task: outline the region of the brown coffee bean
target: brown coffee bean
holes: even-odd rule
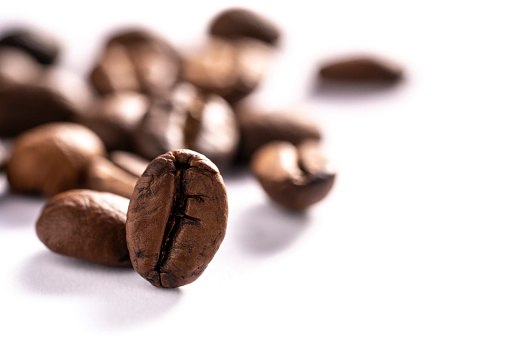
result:
[[[278,40],[280,35],[279,30],[276,25],[266,18],[259,14],[250,10],[241,8],[232,8],[220,12],[212,21],[209,30],[211,34],[228,38],[233,39],[248,37],[260,40],[270,44],[275,44]]]
[[[121,90],[128,90],[140,92],[149,95],[160,95],[165,93],[176,81],[179,75],[180,63],[180,57],[170,44],[161,37],[147,31],[134,29],[118,32],[110,37],[90,74],[90,79],[99,94],[104,94]]]
[[[92,190],[107,192],[113,193],[128,198],[130,198],[138,178],[137,176],[132,175],[105,158],[101,157],[95,157],[87,166],[85,187]]]
[[[46,65],[55,64],[57,61],[61,50],[60,45],[56,39],[48,34],[40,31],[40,29],[24,28],[19,27],[11,30],[5,33],[0,39],[0,46],[8,46],[18,48],[28,53],[40,63]]]
[[[96,109],[79,116],[77,121],[93,130],[103,141],[108,150],[134,150],[133,135],[143,117],[147,113],[150,103],[149,98],[140,93],[131,91],[119,91],[107,94],[99,101]]]
[[[41,72],[41,66],[28,54],[20,50],[9,47],[0,47],[0,87],[12,84],[25,84],[37,81]]]
[[[139,177],[142,175],[149,163],[147,160],[133,153],[122,151],[114,151],[110,153],[110,160],[119,167],[137,177]]]
[[[105,156],[105,148],[99,137],[86,127],[77,124],[61,122],[42,125],[29,130],[18,136],[14,141],[12,152],[7,168],[7,177],[11,188],[15,191],[29,193],[41,193],[47,196],[51,196],[64,191],[79,187],[84,176],[87,165],[95,156]]]
[[[93,263],[110,266],[132,267],[126,242],[126,234],[125,230],[126,216],[129,200],[113,194],[88,190],[70,190],[57,195],[50,199],[43,209],[36,223],[36,233],[40,240],[52,251],[59,254],[85,260]]]
[[[0,86],[0,136],[11,137],[29,129],[47,123],[57,121],[69,121],[91,109],[95,104],[95,98],[91,89],[85,81],[75,74],[55,68],[50,68],[40,74],[36,81],[24,83],[15,83],[5,86]]]
[[[138,153],[148,159],[153,159],[159,155],[172,150],[185,148],[194,150],[204,155],[221,168],[227,167],[233,158],[237,150],[239,135],[234,114],[229,104],[223,99],[217,95],[204,93],[188,83],[179,83],[165,99],[155,101],[140,125],[135,138],[137,146]]]
[[[321,139],[321,134],[320,130],[313,120],[302,113],[293,113],[280,111],[271,113],[255,112],[244,112],[239,115],[239,124],[241,135],[241,141],[239,154],[239,158],[243,161],[249,160],[255,151],[262,146],[270,142],[278,140],[281,141],[287,141],[295,145],[307,139]]]
[[[251,168],[265,191],[272,200],[284,207],[296,210],[303,210],[308,208],[325,197],[332,187],[336,174],[331,162],[321,149],[319,142],[314,140],[309,140],[295,146],[287,142],[273,142],[262,147],[254,154],[251,164]]]
[[[255,90],[261,82],[268,67],[269,60],[273,50],[263,43],[250,39],[244,39],[233,42],[222,39],[216,38],[207,40],[206,45],[201,48],[189,53],[184,59],[182,67],[182,76],[184,80],[193,84],[204,91],[215,93],[221,96],[230,103],[235,103],[242,99]]]
[[[401,67],[393,62],[378,57],[370,56],[356,56],[341,58],[324,64],[319,70],[319,74],[322,78],[336,81],[360,83],[365,82],[375,82],[394,83],[402,79],[403,75],[403,71]]]
[[[226,190],[221,176],[216,166],[201,154],[188,150],[178,150],[161,155],[153,160],[137,183],[129,204],[126,227],[127,242],[134,269],[143,277],[155,286],[171,288],[182,286],[195,281],[203,272],[216,253],[225,235],[227,223],[228,209]]]

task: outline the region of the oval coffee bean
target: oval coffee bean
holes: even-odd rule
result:
[[[88,164],[95,156],[104,156],[106,152],[103,144],[99,137],[86,127],[73,123],[56,122],[39,126],[22,133],[14,141],[12,151],[7,167],[7,176],[10,187],[15,191],[27,193],[41,193],[47,196],[51,196],[64,191],[79,187],[84,176]]]
[[[265,191],[272,200],[284,207],[296,210],[304,210],[324,198],[332,187],[336,173],[330,161],[321,149],[318,141],[310,140],[295,146],[287,142],[275,142],[265,145],[254,154],[251,164],[251,168]]]
[[[150,104],[148,97],[140,93],[131,91],[117,91],[105,95],[98,102],[96,108],[88,112],[77,117],[76,121],[88,127],[96,133],[103,141],[108,150],[132,150],[134,147],[133,134],[144,116],[147,112]]]
[[[43,209],[36,223],[36,232],[38,237],[50,250],[59,254],[86,260],[93,263],[110,266],[131,267],[126,241],[125,231],[126,213],[129,202],[126,198],[109,193],[86,190],[71,190],[57,195],[50,199]]]
[[[253,92],[261,82],[266,71],[272,51],[267,45],[252,39],[245,39],[234,41],[230,41],[223,39],[215,38],[210,40],[202,48],[190,53],[184,58],[182,68],[182,78],[205,91],[215,93],[231,103],[237,102]]]
[[[104,94],[120,90],[129,90],[141,92],[148,95],[160,95],[165,93],[177,80],[180,70],[180,57],[172,46],[161,37],[147,31],[134,29],[121,31],[108,38],[104,48],[90,74],[90,79],[99,94]]]
[[[135,137],[138,153],[149,159],[153,159],[159,155],[175,149],[191,149],[203,154],[221,169],[229,165],[237,151],[239,136],[235,115],[230,106],[224,99],[217,95],[204,93],[189,83],[179,83],[166,98],[154,101],[152,106],[140,124]]]
[[[254,38],[270,44],[275,44],[279,38],[280,35],[279,30],[276,26],[266,18],[259,14],[250,10],[239,8],[233,8],[222,11],[212,21],[209,30],[211,34],[232,39],[247,37]]]
[[[313,120],[301,113],[280,112],[264,113],[246,111],[239,115],[239,125],[241,136],[241,141],[239,153],[240,160],[244,161],[248,161],[256,150],[262,146],[268,143],[276,140],[289,142],[295,145],[307,139],[321,139],[321,134],[320,130]]]
[[[320,76],[325,79],[344,82],[381,82],[392,83],[401,80],[403,76],[403,71],[400,66],[387,60],[384,60],[378,57],[366,56],[358,56],[334,60],[322,66],[319,71]]]
[[[227,225],[228,207],[226,189],[222,178],[216,166],[201,154],[188,150],[176,150],[164,154],[153,160],[137,183],[128,207],[126,230],[127,242],[134,269],[154,286],[172,288],[188,284],[196,280],[203,272],[216,253],[225,235]]]
[[[36,81],[16,83],[0,87],[0,136],[12,137],[31,128],[47,123],[57,121],[69,121],[77,116],[85,114],[95,103],[95,98],[91,89],[87,83],[76,74],[51,67],[40,74]]]
[[[40,63],[46,65],[55,64],[60,54],[60,45],[56,39],[38,30],[27,28],[17,28],[9,31],[0,38],[0,46],[9,46],[18,48],[28,53]]]

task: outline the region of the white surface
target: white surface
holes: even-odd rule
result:
[[[354,1],[312,1],[291,5],[291,1],[244,2],[277,22],[283,31],[283,40],[272,71],[254,98],[263,107],[301,107],[317,118],[340,174],[331,195],[304,215],[292,215],[270,205],[255,181],[249,175],[226,179],[230,201],[230,220],[226,239],[209,267],[198,281],[177,290],[157,290],[132,271],[106,268],[54,255],[35,236],[34,224],[43,202],[39,199],[0,195],[0,329],[2,337],[74,337],[263,338],[507,338],[509,309],[509,163],[507,159],[509,116],[508,86],[509,68],[507,1]],[[67,47],[63,66],[85,73],[101,42],[99,37],[117,24],[143,22],[166,35],[179,47],[201,38],[212,15],[234,3],[226,1],[97,1],[77,2],[16,0],[1,5],[0,28],[24,20],[55,33]],[[360,51],[375,52],[396,60],[407,68],[408,80],[400,86],[383,92],[326,95],[314,92],[312,82],[318,62],[329,57]]]

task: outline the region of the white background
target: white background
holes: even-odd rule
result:
[[[299,109],[316,118],[325,135],[325,144],[339,170],[338,180],[327,198],[303,214],[291,214],[271,205],[254,179],[247,175],[225,178],[230,200],[230,217],[227,235],[213,262],[196,282],[176,290],[156,289],[131,270],[101,267],[53,254],[35,237],[34,225],[44,200],[7,194],[5,177],[0,175],[0,336],[7,338],[48,336],[54,338],[84,337],[161,338],[391,338],[507,338],[509,334],[509,155],[509,65],[507,1],[460,1],[444,0],[416,1],[377,0],[285,2],[276,0],[239,2],[276,22],[284,34],[270,73],[251,100],[266,108]],[[118,24],[143,23],[166,36],[179,48],[204,38],[207,25],[218,11],[232,5],[232,1],[16,1],[1,4],[0,29],[19,22],[31,23],[57,36],[66,47],[61,66],[86,74],[102,42],[102,37]],[[393,59],[405,67],[407,78],[400,86],[383,91],[315,91],[315,72],[322,59],[357,52],[372,52]]]

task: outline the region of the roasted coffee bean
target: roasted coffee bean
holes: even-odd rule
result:
[[[0,46],[9,46],[21,49],[28,53],[40,63],[46,65],[55,64],[57,61],[61,50],[59,42],[54,37],[42,32],[38,28],[37,30],[30,28],[16,28],[5,33],[0,39]]]
[[[214,18],[209,28],[211,34],[228,38],[233,39],[248,37],[260,40],[270,44],[275,44],[278,40],[280,35],[279,30],[274,23],[259,14],[247,9],[239,8],[232,8],[223,11]]]
[[[132,175],[105,158],[101,157],[95,157],[87,166],[85,187],[92,190],[107,192],[113,193],[128,198],[130,198],[139,176]]]
[[[139,177],[142,175],[149,163],[150,162],[141,157],[136,154],[128,152],[122,151],[117,150],[110,153],[109,157],[111,161],[119,167],[137,177]]]
[[[183,79],[206,91],[218,94],[231,103],[237,102],[245,97],[256,89],[261,82],[267,70],[272,50],[266,44],[250,39],[244,39],[233,42],[222,39],[216,38],[207,40],[206,45],[192,52],[189,52],[184,58],[182,68],[182,75]]]
[[[6,86],[0,86],[0,136],[12,137],[31,128],[47,123],[57,121],[69,121],[91,109],[95,104],[95,98],[89,85],[82,79],[73,73],[53,68],[49,68],[41,74],[36,82],[11,84]]]
[[[160,95],[166,92],[176,81],[179,75],[180,63],[180,57],[170,44],[161,37],[147,31],[134,29],[119,32],[110,37],[90,74],[90,79],[99,94],[104,94],[121,90],[128,90],[140,92],[149,95]]]
[[[155,101],[149,111],[140,124],[136,139],[138,153],[148,159],[153,159],[157,156],[172,150],[185,148],[194,150],[204,155],[221,168],[227,167],[233,158],[237,150],[239,135],[234,114],[229,104],[219,96],[212,94],[205,94],[189,83],[180,83],[173,90],[166,99]]]
[[[134,146],[133,139],[133,135],[144,115],[147,113],[150,103],[149,99],[144,95],[140,93],[131,91],[120,91],[106,94],[98,103],[97,107],[86,114],[80,115],[77,121],[93,130],[103,141],[108,150],[133,150]]]
[[[126,234],[125,230],[126,216],[129,200],[123,197],[109,193],[86,190],[70,190],[57,195],[50,199],[43,209],[36,223],[36,233],[40,240],[52,251],[59,254],[85,260],[93,263],[110,266],[132,267],[126,242]]]
[[[143,277],[155,286],[171,288],[182,286],[195,281],[203,272],[216,253],[225,235],[227,225],[228,207],[226,191],[222,178],[216,166],[201,154],[188,150],[178,150],[161,155],[153,160],[137,183],[129,204],[126,227],[127,242],[134,269]]]
[[[280,140],[281,141],[287,141],[295,145],[307,139],[321,139],[321,133],[319,127],[307,116],[302,113],[293,113],[280,111],[282,112],[263,113],[261,112],[244,112],[239,115],[239,125],[241,133],[241,140],[239,156],[240,160],[245,161],[249,160],[254,152],[260,147],[272,141]]]
[[[30,193],[41,193],[47,196],[52,196],[63,191],[79,187],[84,176],[88,164],[94,157],[106,155],[104,145],[97,135],[87,128],[78,124],[61,122],[42,125],[29,130],[18,136],[14,141],[12,152],[7,168],[7,176],[10,187],[15,191]]]
[[[322,151],[318,141],[309,140],[295,146],[287,142],[275,142],[265,145],[254,154],[251,164],[251,168],[265,191],[271,199],[280,205],[289,209],[303,210],[308,208],[325,197],[332,187],[336,173],[329,158]]]
[[[401,67],[393,62],[378,57],[370,56],[355,56],[353,57],[347,57],[328,62],[322,66],[319,71],[319,75],[324,79],[332,80],[342,82],[360,83],[373,82],[394,83],[402,79],[403,75],[403,71]]]
[[[11,84],[21,84],[34,83],[32,82],[37,81],[41,72],[41,66],[28,54],[18,49],[7,47],[0,47],[0,87],[7,86]]]

